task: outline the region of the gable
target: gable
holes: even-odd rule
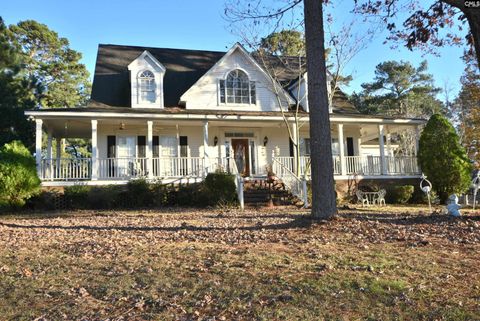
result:
[[[177,107],[181,95],[186,91],[220,59],[224,56],[225,52],[191,50],[160,48],[113,45],[106,45],[100,44],[98,50],[92,88],[91,101],[88,106],[96,107],[100,106],[123,107],[131,107],[131,99],[130,76],[128,65],[138,57],[146,50],[159,62],[165,67],[166,71],[163,84],[164,92],[164,107]]]
[[[263,69],[241,46],[237,44],[188,90],[181,97],[181,101],[184,102],[187,109],[207,109],[230,110],[280,111],[276,93],[277,90],[282,100],[282,107],[286,108],[295,102],[290,96],[278,83],[274,82]],[[219,87],[220,81],[225,80],[229,73],[238,69],[245,73],[248,77],[250,81],[255,82],[256,90],[256,104],[229,104],[221,103],[219,95]]]

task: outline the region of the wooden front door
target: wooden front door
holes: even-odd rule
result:
[[[234,154],[235,163],[240,174],[245,177],[250,175],[250,166],[249,143],[248,139],[232,139],[232,146]]]

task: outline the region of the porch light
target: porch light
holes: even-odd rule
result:
[[[267,136],[265,136],[263,142],[264,146],[266,146],[267,145],[269,140]]]
[[[218,142],[218,138],[216,135],[214,138],[214,146],[217,146]]]
[[[121,122],[119,128],[120,130],[124,130],[125,128],[125,123],[123,122]]]

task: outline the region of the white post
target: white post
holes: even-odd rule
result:
[[[344,176],[347,174],[345,159],[344,143],[344,139],[343,124],[339,124],[341,123],[337,124],[338,134],[339,147],[340,159],[341,175]]]
[[[241,210],[244,210],[244,193],[243,178],[238,174],[237,173],[237,178],[238,182],[237,187],[238,185],[238,197],[240,205]]]
[[[92,155],[91,164],[92,168],[91,179],[93,180],[97,180],[98,178],[98,159],[97,138],[97,127],[98,121],[96,120],[91,120],[91,137]]]
[[[392,155],[393,157],[393,152],[391,146],[391,135],[389,131],[388,130],[387,128],[386,138],[387,148],[387,156],[391,157]]]
[[[203,136],[204,158],[204,173],[206,170],[208,174],[209,164],[208,145],[208,121],[205,121],[203,125]]]
[[[43,120],[41,119],[36,119],[36,134],[35,147],[36,154],[35,152],[36,160],[38,177],[43,179],[42,170],[42,163],[41,165],[42,159],[42,136],[43,132],[42,128],[43,124]]]
[[[48,173],[48,177],[49,179],[53,179],[52,171],[53,167],[52,154],[52,134],[50,133],[48,133],[47,142],[47,155]]]
[[[62,151],[61,146],[62,148],[62,139],[57,137],[56,140],[56,170],[55,172],[56,178],[60,177],[61,156]]]
[[[146,163],[147,161],[146,167],[148,178],[151,179],[153,178],[153,162],[152,158],[153,152],[153,121],[147,121],[147,136],[146,157]]]
[[[380,161],[381,169],[381,173],[382,175],[386,175],[387,173],[386,169],[386,165],[384,137],[384,125],[380,124],[378,125],[379,145],[380,153],[381,163]]]

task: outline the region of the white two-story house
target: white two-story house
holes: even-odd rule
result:
[[[298,75],[284,72],[278,81],[269,76],[261,64],[240,45],[236,44],[226,52],[105,45],[99,45],[92,90],[91,101],[84,108],[37,109],[25,113],[36,122],[36,157],[38,172],[44,186],[63,186],[71,184],[101,184],[124,183],[133,178],[140,177],[170,181],[182,178],[202,178],[209,172],[219,169],[237,172],[246,178],[266,176],[268,164],[273,166],[279,176],[291,173],[308,177],[309,139],[308,106],[306,102],[307,76],[298,81]],[[335,180],[344,182],[353,176],[359,179],[389,179],[416,178],[419,174],[415,153],[400,156],[395,150],[396,145],[390,142],[390,136],[405,130],[418,130],[425,120],[360,115],[341,94],[334,99],[330,115]],[[91,141],[92,156],[88,158],[61,158],[60,144],[52,151],[52,141],[65,138],[85,138]],[[302,125],[298,129],[301,155],[298,165],[285,122],[294,122],[294,114],[285,109],[286,119],[282,114],[282,107],[297,104],[297,98],[301,103],[300,120]],[[48,137],[46,146],[42,146],[42,137],[45,133]],[[280,90],[284,104],[277,99]]]

